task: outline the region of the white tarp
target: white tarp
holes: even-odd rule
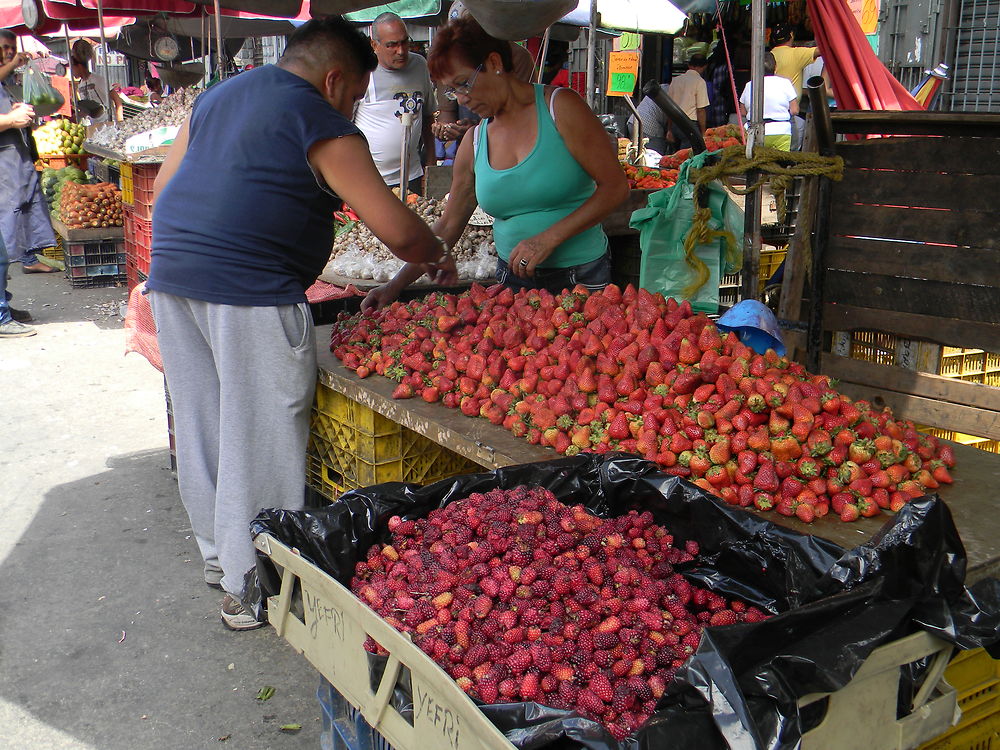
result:
[[[600,28],[604,28],[647,33],[659,33],[672,34],[681,29],[686,19],[686,13],[668,0],[596,0]],[[580,26],[589,26],[591,0],[579,0],[577,8],[562,18],[559,22]]]

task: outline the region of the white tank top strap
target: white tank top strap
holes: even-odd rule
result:
[[[480,128],[484,122],[482,119],[474,128],[473,133],[473,139],[474,161],[478,154],[478,152],[480,133]]]
[[[563,87],[557,87],[552,90],[549,102],[549,110],[553,123],[557,122],[556,121],[556,117],[554,105],[556,96],[566,88]]]

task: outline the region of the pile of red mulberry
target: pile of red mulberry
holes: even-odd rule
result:
[[[767,617],[760,609],[695,586],[674,570],[674,565],[694,559],[699,546],[690,540],[678,548],[667,528],[654,524],[651,513],[631,511],[617,518],[598,518],[581,505],[567,506],[541,487],[523,487],[472,494],[418,520],[390,519],[391,544],[375,545],[357,566],[351,588],[357,596],[398,630],[410,633],[415,644],[434,659],[469,695],[486,703],[529,701],[577,712],[606,726],[618,740],[630,735],[647,720],[676,671],[698,647],[703,627],[762,621]],[[367,647],[377,652],[380,647],[370,640]]]

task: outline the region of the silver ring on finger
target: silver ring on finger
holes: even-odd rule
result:
[[[528,263],[529,262],[525,259],[521,259],[519,263],[519,265],[523,267],[527,267]]]

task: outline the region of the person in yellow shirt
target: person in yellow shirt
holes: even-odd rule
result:
[[[776,63],[775,75],[790,80],[798,99],[802,96],[803,70],[820,56],[819,48],[814,47],[791,46],[795,40],[794,29],[788,24],[777,27],[771,34],[771,40],[774,45],[771,50]],[[800,116],[794,113],[791,119],[792,131],[792,150],[800,150],[806,121]]]
[[[814,61],[820,54],[819,49],[814,47],[791,46],[795,40],[793,28],[784,24],[773,31],[771,37],[773,45],[771,51],[774,55],[776,63],[776,75],[791,80],[797,95],[802,96],[802,77],[803,69]]]

